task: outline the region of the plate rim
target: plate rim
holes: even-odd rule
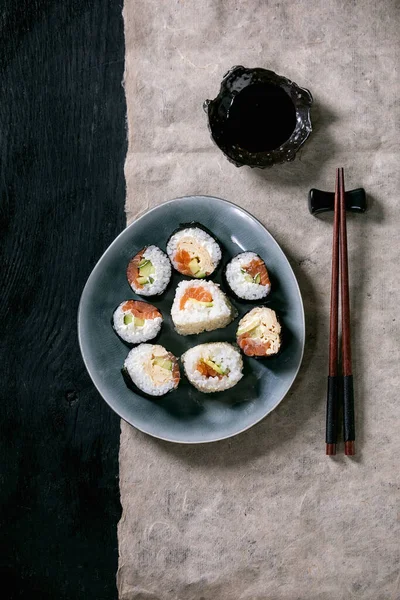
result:
[[[78,307],[77,320],[78,343],[85,368],[93,384],[101,397],[116,414],[127,423],[139,431],[152,437],[167,442],[188,445],[213,443],[234,437],[250,429],[262,421],[280,405],[291,389],[296,379],[303,362],[306,336],[304,304],[299,284],[293,269],[285,253],[275,238],[268,230],[261,221],[244,208],[231,201],[211,195],[197,195],[181,196],[163,202],[139,213],[130,224],[125,227],[114,239],[102,254],[96,263],[87,279],[82,291]],[[85,353],[82,329],[83,323],[83,306],[88,289],[105,256],[112,251],[113,247],[122,236],[132,227],[138,223],[142,218],[164,206],[184,200],[198,200],[203,198],[215,200],[219,203],[231,205],[243,212],[259,225],[281,252],[293,276],[298,297],[300,301],[302,322],[302,339],[300,361],[286,391],[280,400],[266,413],[251,424],[233,433],[207,440],[197,440],[193,441],[172,439],[158,435],[133,424],[112,405],[103,394],[96,382],[93,372],[90,368]]]

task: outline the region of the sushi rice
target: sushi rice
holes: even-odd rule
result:
[[[266,307],[255,307],[242,318],[239,323],[237,333],[237,342],[242,351],[248,356],[269,357],[278,354],[281,348],[282,339],[281,338],[282,328],[275,311]]]
[[[180,380],[180,374],[177,359],[161,345],[141,344],[130,351],[124,363],[124,368],[134,385],[146,394],[153,396],[161,396],[177,388]]]
[[[263,260],[255,252],[243,252],[232,259],[228,264],[225,271],[226,280],[233,293],[239,298],[251,301],[263,299],[268,295],[271,289],[268,273]]]
[[[139,295],[146,296],[158,295],[164,292],[170,280],[172,271],[170,262],[166,254],[156,246],[152,245],[144,248],[133,257],[128,266],[127,271],[127,275],[128,281],[133,291]]]
[[[130,344],[138,344],[155,338],[160,331],[163,321],[162,315],[158,309],[149,303],[141,301],[128,300],[123,302],[118,306],[113,315],[113,325],[116,332],[124,341]]]
[[[181,357],[186,375],[192,385],[202,392],[209,393],[217,392],[229,389],[236,385],[243,376],[243,361],[240,352],[233,345],[226,342],[217,342],[198,345],[185,352]]]
[[[181,335],[190,335],[225,327],[237,316],[237,312],[227,297],[221,290],[218,284],[210,281],[196,281],[192,280],[180,282],[177,287],[171,311],[171,315],[176,331]]]
[[[221,250],[219,245],[214,238],[200,227],[192,226],[180,230],[173,234],[170,238],[167,245],[167,253],[175,269],[182,274],[196,278],[203,278],[212,274],[219,264],[221,257]]]

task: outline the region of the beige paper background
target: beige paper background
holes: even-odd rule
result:
[[[221,196],[246,208],[264,223],[287,253],[300,283],[306,311],[307,341],[302,369],[291,391],[275,412],[247,433],[220,443],[200,446],[179,446],[151,439],[122,422],[120,458],[120,479],[123,513],[119,528],[118,594],[122,600],[394,600],[400,599],[399,542],[399,342],[399,145],[400,123],[399,96],[400,21],[398,1],[355,0],[351,2],[231,0],[125,0],[126,66],[125,83],[128,111],[129,148],[126,165],[128,223],[143,210],[180,195],[200,193]],[[312,91],[316,105],[313,114],[314,132],[295,162],[263,171],[237,168],[227,162],[210,140],[201,103],[217,94],[223,73],[235,64],[270,68]],[[370,207],[366,215],[350,215],[348,225],[357,423],[357,457],[352,461],[340,452],[333,460],[324,456],[324,433],[332,218],[315,219],[306,211],[309,188],[333,189],[336,166],[345,166],[347,188],[366,187]]]

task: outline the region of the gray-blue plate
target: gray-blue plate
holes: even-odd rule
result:
[[[79,342],[86,367],[98,391],[115,412],[136,428],[157,438],[180,443],[199,443],[216,441],[233,436],[249,428],[261,420],[279,404],[294,382],[302,360],[305,337],[304,310],[301,296],[295,276],[286,257],[278,244],[260,222],[238,206],[218,198],[203,196],[191,196],[171,200],[145,213],[121,233],[105,252],[90,275],[82,294],[78,317]],[[198,221],[208,228],[218,237],[223,247],[223,264],[233,256],[245,250],[254,251],[264,259],[270,273],[272,288],[267,304],[280,315],[285,331],[283,351],[275,358],[260,360],[244,357],[244,377],[233,389],[213,394],[203,394],[191,386],[183,376],[177,390],[153,401],[134,393],[127,387],[121,374],[121,368],[129,349],[116,335],[111,325],[113,310],[124,300],[135,297],[126,279],[126,267],[131,257],[145,245],[155,244],[165,250],[167,240],[173,230],[183,222]],[[182,277],[174,272],[171,285],[162,297],[149,300],[161,310],[165,319],[161,334],[157,341],[178,357],[189,348],[200,343],[215,341],[234,342],[238,319],[227,328],[193,336],[181,336],[175,333],[171,322],[170,313],[175,287]],[[255,305],[234,302],[241,316]],[[221,284],[221,268],[214,279]]]

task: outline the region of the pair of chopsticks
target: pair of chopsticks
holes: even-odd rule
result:
[[[326,432],[326,455],[335,455],[338,431],[338,418],[339,398],[343,395],[343,425],[345,448],[345,455],[355,455],[355,435],[354,400],[351,353],[348,263],[344,172],[343,168],[337,168],[336,173],[332,259],[329,355],[329,365],[327,399]],[[340,272],[341,295],[342,339],[342,374],[339,374],[338,361],[339,357],[338,324],[339,302],[339,270]]]

